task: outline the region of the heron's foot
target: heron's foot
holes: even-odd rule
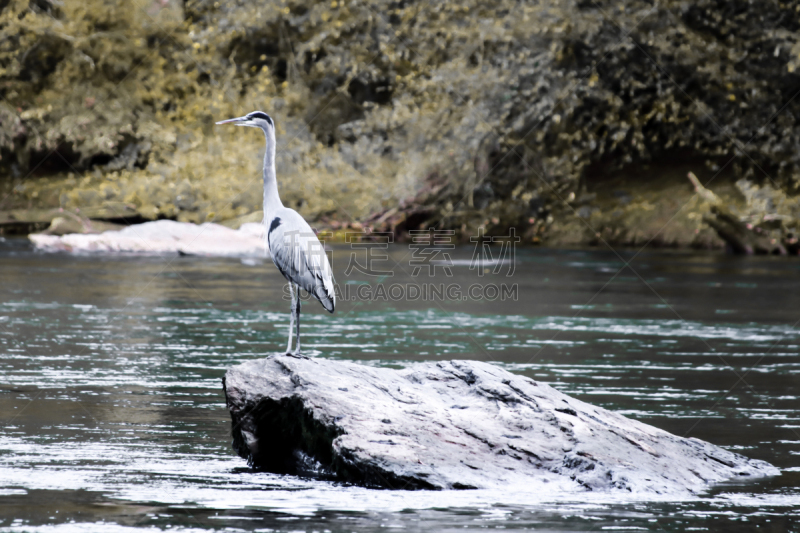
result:
[[[307,356],[296,350],[297,351],[291,352],[287,352],[286,355],[289,356],[300,359],[309,359],[311,358]]]

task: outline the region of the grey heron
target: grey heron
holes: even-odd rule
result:
[[[266,146],[263,169],[263,207],[266,238],[266,244],[274,263],[283,276],[288,280],[292,300],[287,355],[301,356],[300,337],[300,289],[304,289],[318,300],[327,311],[334,313],[335,301],[334,283],[331,269],[323,246],[308,223],[295,211],[284,206],[279,198],[275,165],[276,143],[274,122],[270,116],[260,111],[254,111],[244,116],[215,123],[261,128],[266,138]],[[296,349],[292,352],[292,336],[295,326],[297,336]]]

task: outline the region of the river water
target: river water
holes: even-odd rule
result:
[[[398,368],[421,361],[463,358],[484,360],[551,385],[567,394],[680,435],[696,437],[780,467],[783,475],[755,482],[717,486],[701,497],[680,501],[639,500],[616,494],[541,495],[523,490],[414,492],[375,490],[253,471],[230,448],[230,421],[221,391],[221,378],[228,367],[284,348],[289,315],[281,278],[270,261],[176,256],[79,256],[35,253],[23,240],[0,241],[0,531],[243,531],[374,531],[388,527],[422,532],[482,529],[577,531],[752,531],[757,525],[770,531],[792,531],[800,527],[800,318],[800,260],[780,258],[739,258],[709,253],[574,251],[517,249],[515,264],[470,265],[474,249],[460,246],[414,276],[417,253],[406,245],[391,245],[384,261],[365,274],[351,264],[351,248],[334,247],[333,264],[343,296],[332,316],[312,301],[303,308],[303,345],[311,355]],[[435,293],[442,285],[452,298],[412,298],[412,285]]]

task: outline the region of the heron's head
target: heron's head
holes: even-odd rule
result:
[[[254,111],[242,117],[234,118],[218,122],[216,122],[217,125],[224,124],[232,124],[240,126],[258,127],[265,131],[274,130],[274,122],[270,116],[263,112],[259,111]]]

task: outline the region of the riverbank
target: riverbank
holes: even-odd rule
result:
[[[791,197],[767,184],[759,187],[744,179],[733,182],[730,175],[706,181],[716,192],[703,186],[690,169],[685,177],[680,174],[692,165],[663,170],[645,164],[629,176],[595,178],[582,196],[570,195],[563,203],[573,211],[550,221],[546,233],[526,229],[521,235],[513,227],[501,235],[486,233],[485,228],[492,225],[488,220],[471,235],[464,226],[459,230],[444,230],[448,244],[474,242],[478,240],[514,240],[521,245],[543,245],[553,248],[591,247],[634,248],[653,247],[683,249],[726,249],[732,253],[796,255],[800,249],[796,232],[800,222],[800,197]],[[144,251],[142,245],[161,250],[166,239],[171,250],[176,251],[182,246],[169,231],[160,236],[152,232],[158,227],[181,228],[193,243],[196,232],[191,223],[165,220],[145,223],[136,214],[116,216],[125,206],[115,208],[79,210],[49,209],[19,210],[0,214],[0,235],[40,231],[29,236],[38,248],[51,251],[89,251],[93,250]],[[396,242],[411,241],[414,229],[427,229],[422,225],[415,228],[408,222],[416,215],[413,206],[407,212],[396,207],[367,218],[365,222],[324,219],[314,222],[315,229],[328,243],[385,242],[390,238]],[[219,224],[206,223],[202,226],[234,229],[253,228],[261,224],[263,213],[258,210]],[[253,245],[246,238],[239,243],[238,255],[251,255]],[[125,235],[140,237],[134,242],[118,232],[125,227],[119,223],[131,223]],[[203,250],[213,253],[218,244],[208,242]],[[645,183],[636,178],[642,173],[650,174],[650,181]],[[78,234],[99,234],[104,232],[105,237],[83,237]],[[149,238],[158,241],[147,245]]]
[[[259,108],[272,113],[278,128],[278,172],[283,200],[321,229],[394,227],[398,235],[430,226],[453,231],[465,240],[483,228],[490,235],[506,235],[511,227],[528,242],[553,246],[607,244],[713,247],[722,245],[700,221],[703,213],[682,199],[692,192],[685,183],[664,188],[661,175],[694,172],[709,188],[729,188],[743,178],[753,187],[769,186],[790,199],[796,193],[799,173],[798,130],[800,75],[796,45],[800,24],[790,4],[767,4],[627,0],[609,7],[569,0],[519,7],[514,2],[398,5],[390,1],[322,4],[297,0],[267,6],[172,0],[119,6],[109,0],[62,4],[43,0],[32,6],[16,0],[0,8],[0,23],[15,45],[2,51],[0,122],[0,225],[16,232],[44,228],[48,221],[18,213],[61,209],[117,224],[166,218],[181,222],[231,222],[259,211],[262,138],[253,131],[214,128],[213,122]]]

